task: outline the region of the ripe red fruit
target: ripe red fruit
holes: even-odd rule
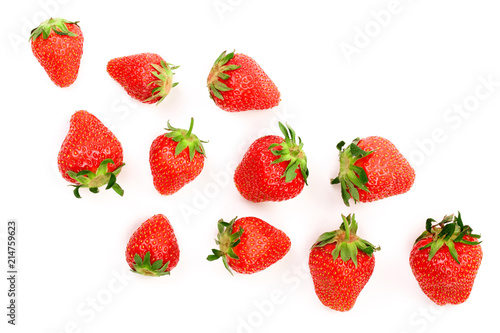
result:
[[[343,149],[345,142],[341,141],[337,146],[339,153],[340,169],[339,174],[336,178],[331,180],[331,184],[341,184],[341,192],[344,203],[349,207],[349,199],[353,198],[354,202],[369,202],[404,193],[408,191],[414,183],[415,175],[415,171],[404,157],[390,141],[384,138],[376,136],[373,136],[362,139],[355,139],[350,145]]]
[[[284,232],[274,227],[268,223],[256,217],[245,217],[238,219],[234,218],[230,223],[225,222],[221,219],[218,223],[218,233],[216,243],[220,249],[212,249],[213,254],[208,256],[207,260],[212,261],[221,258],[227,270],[232,274],[231,268],[238,273],[247,274],[251,274],[265,269],[283,258],[287,253],[291,246],[290,240]]]
[[[314,284],[316,293],[321,302],[326,306],[338,311],[348,311],[353,307],[357,298],[373,273],[375,262],[373,252],[380,249],[367,241],[356,236],[357,226],[354,215],[342,216],[343,221],[338,231],[327,232],[321,235],[310,250],[309,263],[310,271]]]
[[[107,71],[110,76],[120,84],[131,97],[143,103],[152,104],[154,103],[159,104],[169,93],[171,89],[179,83],[173,83],[173,71],[180,66],[174,66],[164,61],[162,57],[157,54],[151,53],[144,53],[134,55],[115,58],[109,61],[107,65]]]
[[[226,111],[233,112],[269,109],[278,105],[280,101],[280,93],[276,86],[257,63],[249,56],[242,54],[234,54],[234,51],[228,54],[224,51],[216,60],[211,70],[207,80],[207,85],[211,97],[217,106]]]
[[[200,174],[204,166],[205,154],[204,148],[201,142],[207,142],[199,140],[197,136],[192,133],[194,119],[191,118],[190,129],[186,130],[172,127],[168,121],[168,133],[158,136],[153,142],[150,148],[150,164],[153,181],[155,187],[158,192],[163,195],[170,195],[180,190],[183,186],[192,181]]]
[[[464,225],[459,211],[458,216],[450,215],[445,216],[441,222],[432,225],[435,220],[429,218],[426,222],[426,230],[416,241],[410,254],[410,265],[413,273],[422,291],[435,303],[439,305],[463,303],[467,300],[471,292],[483,255],[478,235],[472,234],[472,230],[468,225]]]
[[[117,193],[122,196],[124,192],[116,182],[116,178],[125,164],[123,162],[123,150],[121,144],[111,131],[97,118],[93,115],[86,111],[81,110],[74,113],[71,118],[69,130],[63,142],[58,155],[58,164],[59,170],[65,180],[74,184],[74,195],[80,199],[79,188],[87,188],[94,193],[98,193],[101,186],[106,185],[106,189],[112,188]]]
[[[235,171],[234,180],[236,186],[241,195],[248,200],[253,202],[274,201],[281,201],[293,198],[300,194],[305,184],[307,184],[308,171],[307,166],[307,158],[302,148],[303,144],[299,136],[299,143],[296,142],[296,135],[293,129],[289,126],[285,127],[281,122],[279,126],[285,138],[272,135],[262,137],[253,142]]]
[[[180,251],[174,231],[168,219],[163,214],[157,214],[144,222],[140,226],[132,235],[127,245],[126,252],[126,259],[132,271],[147,276],[161,276],[170,274],[170,271],[178,264]]]
[[[60,18],[51,18],[41,23],[37,28],[32,30],[30,38],[32,51],[35,56],[47,73],[52,81],[59,87],[67,87],[74,83],[78,75],[80,65],[80,61],[83,53],[83,44],[84,38],[77,21],[73,22]]]

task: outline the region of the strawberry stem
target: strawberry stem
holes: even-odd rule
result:
[[[186,133],[186,137],[188,137],[188,139],[191,135],[194,123],[194,118],[192,117],[190,122],[190,126],[188,132]]]
[[[345,234],[345,240],[346,238],[349,242],[350,240],[350,227],[349,222],[345,216],[343,215],[342,214],[343,223]]]

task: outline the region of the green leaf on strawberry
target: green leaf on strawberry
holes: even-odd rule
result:
[[[373,153],[373,151],[366,151],[360,148],[357,144],[361,139],[357,138],[348,146],[344,149],[345,142],[343,141],[339,142],[336,147],[339,151],[340,167],[339,175],[335,178],[331,180],[331,184],[341,184],[341,192],[344,203],[349,207],[349,199],[352,197],[355,203],[359,201],[359,193],[358,188],[368,192],[370,191],[366,186],[368,179],[367,175],[364,169],[355,165],[355,162]]]
[[[173,83],[173,75],[176,74],[171,71],[179,68],[179,66],[175,66],[162,60],[160,62],[161,66],[153,63],[151,65],[156,71],[151,72],[158,80],[150,82],[148,85],[157,85],[152,91],[152,93],[150,97],[144,100],[144,102],[147,102],[155,100],[158,98],[160,98],[156,103],[156,105],[163,101],[173,87],[177,86],[178,82]]]
[[[336,244],[335,248],[332,252],[333,262],[340,256],[343,261],[345,262],[352,260],[356,268],[358,264],[357,259],[358,253],[358,249],[371,257],[374,251],[380,250],[380,247],[376,247],[371,243],[363,239],[359,238],[356,234],[358,226],[354,214],[346,216],[342,215],[342,219],[343,221],[338,230],[327,232],[319,236],[313,247],[323,247],[328,244]]]
[[[192,131],[194,124],[194,118],[191,118],[190,126],[188,130],[172,127],[168,121],[166,130],[170,132],[164,135],[169,138],[178,143],[175,149],[175,156],[178,156],[183,150],[188,149],[189,153],[190,160],[192,161],[196,152],[205,155],[205,151],[202,143],[206,143],[209,141],[204,141],[199,139]]]
[[[464,239],[465,235],[476,239],[480,239],[480,235],[472,234],[472,227],[463,224],[460,212],[458,212],[458,216],[450,215],[446,215],[441,222],[440,222],[432,226],[433,219],[428,219],[426,222],[426,231],[423,233],[416,239],[415,244],[421,240],[432,236],[432,241],[425,245],[419,248],[420,251],[430,247],[428,261],[431,261],[439,249],[445,245],[448,247],[450,254],[455,261],[460,264],[457,252],[455,248],[455,243],[460,243],[468,245],[477,245],[481,243],[481,241],[469,241]]]
[[[159,276],[170,275],[170,273],[167,269],[169,264],[168,260],[164,265],[162,259],[157,260],[151,265],[151,254],[148,250],[143,259],[136,253],[134,257],[134,262],[133,269],[131,269],[132,272],[148,276]]]
[[[274,143],[269,146],[269,149],[273,155],[280,157],[271,163],[275,164],[286,161],[290,161],[284,172],[283,176],[286,182],[292,181],[297,175],[296,171],[299,167],[305,182],[307,186],[307,178],[309,174],[309,171],[307,167],[307,158],[303,148],[303,143],[300,137],[298,137],[299,142],[297,145],[295,131],[287,124],[286,126],[279,122],[279,127],[285,138],[284,142],[280,143]],[[276,147],[282,147],[279,149]]]
[[[94,172],[87,170],[83,170],[77,173],[69,170],[65,172],[68,176],[76,181],[78,185],[68,185],[75,187],[74,192],[75,197],[80,198],[79,189],[82,188],[88,188],[93,193],[97,193],[99,192],[98,188],[102,186],[106,185],[106,190],[112,188],[115,192],[121,196],[123,196],[124,192],[122,188],[116,183],[116,177],[120,172],[125,163],[122,164],[112,172],[108,172],[108,164],[115,164],[112,159],[105,159],[100,164],[95,174]]]
[[[217,78],[224,80],[226,80],[231,76],[225,72],[230,71],[240,68],[242,66],[232,65],[226,65],[234,56],[234,51],[226,54],[225,50],[216,60],[210,72],[208,82],[208,86],[211,91],[215,97],[224,100],[224,98],[220,92],[223,91],[229,91],[233,89],[229,87],[224,83],[220,82]]]
[[[244,231],[244,230],[241,226],[238,231],[233,233],[233,226],[238,217],[236,217],[228,223],[223,221],[222,219],[218,221],[217,227],[219,232],[215,241],[217,245],[219,245],[220,249],[212,249],[213,254],[208,256],[206,260],[213,261],[222,258],[223,263],[226,269],[233,275],[233,273],[228,263],[228,259],[226,256],[233,259],[238,260],[239,258],[234,252],[234,247],[240,243],[240,238]]]
[[[47,39],[52,31],[59,35],[65,35],[76,38],[77,34],[76,34],[68,30],[66,24],[73,24],[78,26],[78,21],[72,22],[65,19],[59,18],[51,18],[41,23],[37,28],[36,28],[31,31],[30,40],[35,40],[42,34],[43,39]]]

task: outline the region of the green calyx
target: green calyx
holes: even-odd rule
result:
[[[148,276],[161,276],[168,275],[171,273],[165,270],[168,268],[169,262],[168,260],[164,265],[162,260],[160,259],[151,264],[150,255],[149,250],[142,259],[136,252],[134,259],[134,263],[133,265],[134,269],[130,271],[143,275]]]
[[[151,72],[158,80],[153,81],[148,84],[157,86],[152,90],[152,95],[143,102],[154,100],[160,98],[156,104],[157,105],[164,100],[169,93],[172,88],[178,85],[179,82],[173,83],[173,75],[176,74],[171,71],[179,68],[179,66],[175,66],[162,60],[160,66],[156,64],[150,64],[156,70]]]
[[[218,79],[226,80],[231,76],[225,72],[230,71],[240,68],[242,66],[234,65],[226,65],[234,56],[234,51],[230,53],[226,54],[225,50],[217,59],[214,64],[209,74],[207,81],[207,86],[212,93],[210,96],[212,97],[212,95],[219,99],[224,100],[221,92],[232,90],[232,89]]]
[[[30,40],[34,41],[42,34],[43,39],[47,39],[52,31],[59,35],[64,35],[72,37],[76,37],[78,35],[69,31],[67,28],[66,24],[73,24],[78,25],[78,21],[73,22],[60,18],[51,18],[41,23],[37,28],[36,28],[31,31]]]
[[[369,190],[366,185],[368,182],[367,174],[363,168],[355,165],[355,162],[373,153],[375,151],[365,151],[356,144],[361,140],[357,137],[351,144],[344,148],[345,142],[343,141],[339,142],[336,147],[339,151],[340,170],[338,176],[331,180],[331,184],[341,184],[341,190],[342,198],[346,206],[350,206],[348,201],[352,198],[356,204],[359,200],[359,189],[369,192]]]
[[[108,167],[108,163],[115,164],[112,159],[105,159],[100,164],[96,172],[95,173],[88,170],[83,170],[77,173],[70,171],[65,172],[67,175],[78,182],[78,185],[68,185],[75,187],[73,192],[76,198],[80,198],[79,189],[82,188],[89,188],[90,192],[95,193],[99,192],[99,187],[106,185],[106,190],[112,188],[115,192],[121,196],[123,196],[124,192],[122,188],[116,182],[116,178],[125,164],[124,163],[112,172],[109,172]]]
[[[179,155],[183,150],[187,148],[189,152],[190,161],[192,161],[194,157],[196,152],[205,155],[205,151],[202,143],[206,143],[209,141],[203,141],[199,139],[196,135],[192,133],[194,123],[194,119],[192,117],[189,130],[181,129],[172,127],[168,121],[167,124],[168,128],[165,129],[170,131],[164,135],[169,138],[178,143],[175,150],[175,156]]]
[[[237,217],[236,217],[230,222],[224,222],[222,219],[218,221],[218,234],[215,240],[216,244],[219,245],[219,249],[212,249],[212,254],[207,256],[207,260],[212,261],[222,258],[223,263],[226,269],[233,275],[232,271],[228,264],[228,257],[237,260],[240,258],[235,254],[234,249],[240,242],[240,238],[244,231],[241,226],[237,232],[233,233],[233,227]]]
[[[371,257],[374,251],[380,250],[380,248],[363,239],[359,238],[356,234],[358,226],[354,214],[346,216],[342,215],[342,219],[343,221],[339,229],[331,232],[327,232],[321,235],[316,241],[313,247],[323,247],[328,244],[336,244],[335,248],[332,252],[333,261],[335,261],[340,255],[341,259],[345,262],[352,260],[356,268],[358,263],[357,260],[358,250],[361,251]]]
[[[426,230],[416,239],[415,243],[428,237],[432,237],[432,241],[418,250],[423,250],[427,248],[430,248],[428,259],[430,262],[439,249],[445,245],[448,247],[450,254],[455,261],[460,264],[457,251],[456,252],[455,243],[460,243],[468,245],[477,245],[481,243],[480,241],[469,241],[464,239],[465,235],[478,239],[481,235],[472,234],[472,227],[463,224],[460,212],[458,212],[458,216],[450,215],[446,215],[441,222],[434,224],[435,220],[430,218],[426,220]]]
[[[307,186],[307,180],[309,173],[307,166],[307,157],[303,149],[303,143],[300,137],[298,137],[299,142],[297,145],[295,132],[287,123],[286,127],[279,121],[279,127],[285,138],[285,140],[281,143],[275,143],[270,145],[268,149],[270,150],[272,154],[280,157],[271,163],[275,164],[286,161],[290,161],[285,170],[284,174],[281,176],[285,178],[285,182],[289,182],[296,178],[296,171],[299,167],[305,183]],[[277,149],[278,145],[282,149]]]

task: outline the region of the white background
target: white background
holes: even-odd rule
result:
[[[196,1],[111,1],[34,0],[13,2],[0,15],[2,38],[1,65],[0,152],[1,195],[0,268],[6,273],[6,222],[13,218],[18,220],[18,326],[7,325],[7,280],[0,278],[1,327],[13,332],[99,332],[143,330],[223,332],[251,332],[339,330],[355,326],[357,331],[379,328],[386,332],[439,332],[445,329],[481,331],[495,324],[498,309],[486,302],[500,298],[495,237],[500,232],[497,217],[498,190],[496,133],[500,118],[500,59],[498,5],[492,1],[467,2],[418,0],[332,1],[202,0]],[[420,290],[408,265],[408,255],[428,216],[436,219],[458,211],[483,239],[484,259],[468,302],[457,306],[436,307]],[[383,248],[376,255],[375,271],[351,312],[341,313],[324,307],[316,297],[307,266],[308,250],[319,234],[338,228],[341,214],[356,213],[360,235]],[[310,171],[309,186],[296,198],[286,202],[254,204],[240,197],[232,181],[233,170],[252,141],[264,134],[279,134],[276,121],[288,122],[304,140]],[[336,142],[377,134],[391,140],[411,162],[416,171],[416,182],[408,193],[373,203],[344,207],[338,187],[332,187],[328,181],[338,173]],[[83,199],[77,200],[57,170],[57,153],[67,131],[70,116],[81,108],[94,114],[111,129],[123,144],[125,167],[117,180],[126,192],[123,198],[108,190],[97,195],[82,190]],[[293,243],[287,257],[258,274],[230,276],[221,263],[204,260],[213,248],[217,219],[256,215],[286,232]],[[253,56],[279,88],[283,100],[274,110],[227,113],[217,108],[209,98],[205,80],[214,61],[223,50],[233,50]],[[207,159],[202,175],[173,196],[160,196],[153,187],[148,158],[150,145],[170,120],[174,126],[187,127],[191,116],[195,118],[194,132],[206,143]],[[55,87],[32,54],[28,41],[29,31],[50,16],[79,20],[85,39],[79,78],[70,88]],[[174,78],[180,83],[159,106],[142,104],[131,99],[106,73],[106,64],[111,58],[143,52],[157,52],[167,61],[180,66]],[[180,262],[170,276],[159,278],[142,277],[129,272],[124,253],[130,235],[145,220],[158,212],[167,216],[174,227],[181,251]]]

